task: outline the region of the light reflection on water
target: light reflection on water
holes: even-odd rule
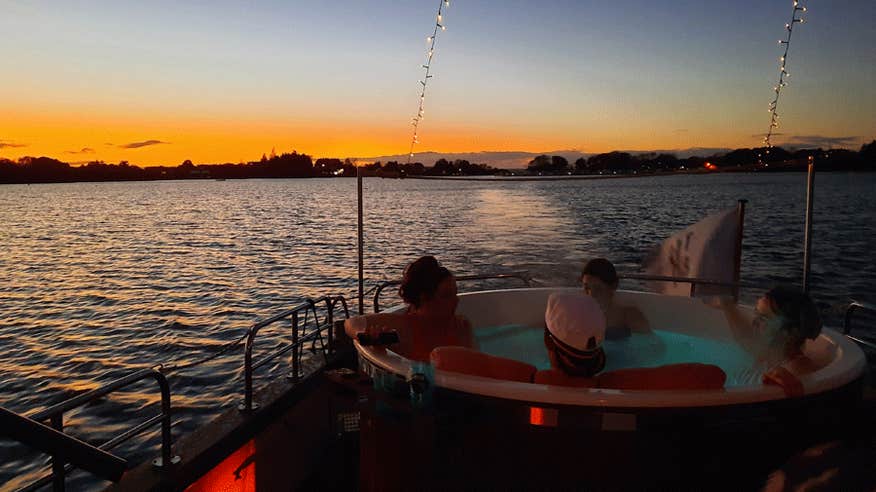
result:
[[[344,179],[98,183],[0,186],[0,345],[0,394],[6,407],[18,411],[39,409],[139,368],[163,362],[195,360],[238,338],[251,323],[287,308],[306,298],[356,289],[356,224],[355,181]],[[458,274],[528,270],[542,284],[573,284],[584,258],[605,255],[623,270],[634,270],[655,242],[715,211],[734,205],[738,198],[749,199],[742,278],[768,286],[779,281],[800,282],[805,180],[804,174],[681,176],[614,180],[525,182],[388,180],[366,179],[366,277],[372,281],[396,277],[406,263],[424,253],[434,254]],[[813,274],[815,296],[826,310],[852,296],[873,300],[876,284],[876,175],[832,174],[817,177]],[[173,402],[181,422],[175,434],[185,433],[239,400],[242,381],[240,351],[172,377]],[[71,413],[67,419],[74,433],[89,429],[88,439],[100,440],[141,419],[157,402],[157,393],[146,383],[130,392],[110,396],[104,403]],[[0,481],[14,469],[31,470],[44,460],[2,442]],[[258,348],[265,351],[278,343],[279,328],[260,337]],[[136,443],[119,450],[128,457]],[[760,292],[748,292],[749,302]]]

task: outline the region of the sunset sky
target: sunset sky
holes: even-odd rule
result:
[[[0,58],[3,62],[0,132],[0,158],[46,155],[69,162],[126,160],[139,165],[236,162],[258,159],[264,153],[296,150],[320,157],[362,157],[407,153],[429,33],[434,25],[438,0],[149,1],[0,1]],[[692,1],[596,0],[451,0],[438,41],[417,151],[464,152],[581,150],[587,152],[705,147],[751,147],[759,145],[770,120],[767,109],[778,74],[779,40],[792,11],[791,0]],[[805,23],[795,27],[788,64],[790,83],[780,99],[781,135],[773,142],[857,148],[876,137],[876,16],[872,0],[834,0],[830,2],[801,2],[809,8]]]

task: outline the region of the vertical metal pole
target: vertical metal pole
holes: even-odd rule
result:
[[[298,328],[299,320],[298,311],[294,311],[292,314],[292,324],[293,330],[292,334],[293,354],[292,364],[293,368],[292,380],[298,383],[299,373],[299,351],[298,342],[299,338],[298,333]]]
[[[179,463],[180,460],[179,456],[171,456],[172,439],[171,428],[171,401],[170,388],[166,378],[159,373],[156,377],[161,393],[161,409],[162,413],[161,426],[162,441],[161,454],[161,467],[166,473],[170,473],[173,465]]]
[[[253,372],[252,363],[252,350],[256,328],[256,324],[250,328],[245,345],[245,358],[244,362],[245,380],[245,392],[243,404],[238,407],[240,411],[249,412],[254,409],[252,383]]]
[[[330,298],[326,298],[326,307],[327,311],[326,318],[326,324],[329,328],[327,334],[327,338],[328,354],[334,354],[334,322],[333,311],[336,301]]]
[[[358,216],[358,303],[358,314],[364,314],[364,284],[363,261],[363,246],[364,242],[363,233],[363,184],[361,170],[361,166],[357,166],[357,194]]]
[[[740,289],[739,284],[741,277],[741,263],[742,247],[744,228],[745,209],[747,202],[744,198],[737,201],[737,235],[735,247],[734,266],[734,275],[733,280],[736,285],[733,290],[734,300],[739,301]]]
[[[53,489],[54,492],[65,492],[65,465],[63,457],[58,455],[52,455],[52,467]],[[63,433],[63,414],[59,412],[59,414],[51,416],[50,422],[52,427],[56,430]]]
[[[811,238],[812,230],[812,216],[814,204],[814,176],[815,172],[814,163],[814,156],[809,156],[807,169],[808,171],[807,194],[804,245],[804,259],[803,282],[803,288],[804,292],[808,293],[810,288],[811,245],[812,246]]]

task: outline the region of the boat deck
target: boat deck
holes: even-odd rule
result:
[[[793,442],[786,440],[786,429],[773,427],[708,434],[606,432],[564,435],[564,430],[535,426],[509,433],[509,421],[490,417],[473,407],[453,416],[413,408],[404,397],[394,398],[371,391],[369,380],[345,379],[342,373],[318,374],[318,384],[310,389],[310,395],[233,452],[186,490],[190,491],[321,490],[386,490],[421,489],[442,490],[482,488],[565,489],[571,488],[759,490],[776,469],[787,482],[801,482],[813,478],[815,470],[845,487],[858,488],[873,481],[868,465],[876,456],[876,391],[869,387],[864,405],[848,417],[869,416],[855,425],[856,435],[839,428],[835,434]],[[824,455],[799,452],[813,442],[834,444],[814,448]]]

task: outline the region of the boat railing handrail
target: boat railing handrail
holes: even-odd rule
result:
[[[456,281],[492,280],[499,279],[516,279],[521,281],[529,288],[532,284],[532,279],[528,272],[523,271],[501,274],[471,275],[455,276]],[[381,282],[376,286],[373,299],[373,308],[375,313],[380,313],[380,295],[385,288],[401,284],[401,280],[391,280]]]
[[[337,305],[341,303],[345,317],[349,316],[348,304],[344,296],[324,296],[317,299],[307,299],[294,307],[269,318],[255,323],[248,331],[246,336],[244,362],[244,399],[238,408],[245,413],[258,409],[258,404],[253,401],[253,375],[255,370],[289,351],[293,351],[292,360],[292,373],[288,376],[296,382],[300,376],[301,348],[305,343],[310,342],[322,341],[324,332],[326,332],[326,347],[329,355],[334,352],[334,335],[333,331],[334,311]],[[292,327],[291,342],[270,353],[257,361],[253,363],[253,351],[256,337],[260,330],[283,320],[291,318]],[[325,313],[324,322],[320,323],[317,304],[325,302]],[[312,312],[314,319],[315,328],[312,332],[306,333],[308,319]],[[299,323],[302,312],[304,316],[303,323]]]
[[[853,313],[859,310],[869,311],[876,313],[876,305],[862,301],[852,300],[846,309],[843,326],[843,332],[845,336],[854,341],[870,348],[876,350],[876,344],[851,335]]]
[[[161,413],[145,421],[96,447],[95,449],[104,452],[131,438],[144,432],[156,424],[161,423],[161,457],[153,461],[153,464],[166,470],[171,467],[165,465],[177,462],[180,458],[171,456],[172,441],[171,430],[171,412],[170,389],[166,377],[154,367],[140,370],[42,410],[23,417],[38,423],[49,420],[52,428],[62,434],[64,427],[63,414],[69,411],[92,402],[107,395],[148,378],[153,378],[158,384],[161,395]],[[36,490],[52,483],[54,490],[64,490],[65,475],[75,467],[66,462],[70,459],[56,452],[52,456],[52,472],[19,490],[25,491]],[[42,442],[39,447],[52,446],[51,442]],[[59,439],[58,436],[47,436],[46,439]],[[21,442],[27,445],[34,445],[23,440]],[[97,474],[92,468],[85,470]]]
[[[630,273],[618,275],[619,278],[624,279],[652,281],[667,282],[686,283],[690,283],[690,297],[695,297],[697,286],[702,285],[706,286],[725,287],[733,289],[734,295],[741,287],[751,287],[753,286],[742,282],[730,282],[726,281],[691,277],[686,277],[668,276]]]

